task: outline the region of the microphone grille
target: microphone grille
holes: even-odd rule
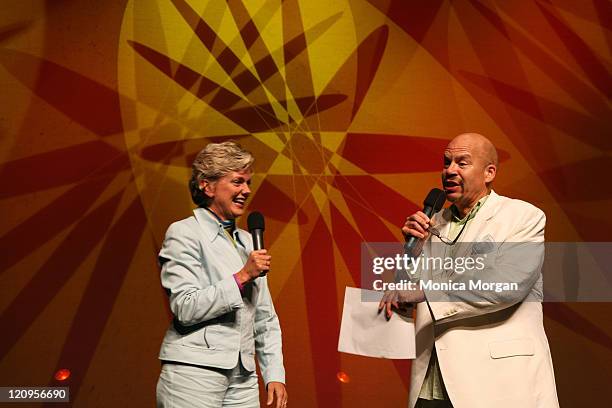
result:
[[[446,200],[445,194],[443,190],[437,188],[433,188],[429,193],[425,199],[423,203],[425,207],[431,207],[434,209],[434,213],[440,210],[444,204]]]
[[[265,224],[264,217],[260,212],[256,211],[250,213],[247,219],[247,224],[249,232],[250,231],[257,229],[265,230]]]

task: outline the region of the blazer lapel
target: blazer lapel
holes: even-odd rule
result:
[[[490,194],[486,201],[473,219],[469,221],[469,224],[467,225],[463,235],[459,239],[458,243],[459,247],[453,256],[458,257],[464,257],[470,254],[473,244],[482,238],[482,233],[490,220],[497,212],[501,201],[499,196],[492,189]]]
[[[213,245],[224,248],[224,252],[227,257],[227,261],[238,271],[245,264],[237,249],[227,236],[223,233],[221,233],[221,227],[218,221],[211,216],[206,209],[196,208],[193,212],[208,242],[205,242],[206,245]]]

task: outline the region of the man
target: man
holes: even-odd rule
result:
[[[379,305],[390,317],[393,309],[418,302],[416,313],[416,336],[417,358],[413,363],[409,407],[502,408],[545,408],[558,406],[551,356],[543,326],[541,265],[543,260],[545,214],[529,203],[497,195],[491,187],[496,175],[498,163],[497,153],[491,142],[482,135],[466,132],[451,141],[444,152],[443,187],[451,206],[429,217],[420,211],[408,217],[402,229],[403,235],[419,237],[424,253],[431,257],[481,254],[486,261],[473,275],[484,279],[494,277],[514,282],[519,289],[498,293],[494,291],[423,290],[417,286],[416,290],[387,292]],[[447,271],[422,271],[420,278],[441,282],[467,280],[465,275]]]

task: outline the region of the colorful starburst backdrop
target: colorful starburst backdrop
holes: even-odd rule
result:
[[[487,135],[499,148],[501,163],[495,188],[500,193],[533,202],[546,212],[548,241],[610,241],[612,192],[607,183],[612,145],[612,4],[605,0],[466,1],[338,0],[151,0],[93,1],[36,0],[4,4],[0,24],[0,180],[0,328],[0,385],[69,385],[74,406],[152,406],[159,367],[157,352],[170,318],[155,258],[170,222],[189,216],[192,206],[186,183],[194,155],[209,141],[237,140],[256,156],[253,194],[248,206],[267,215],[266,241],[274,259],[269,281],[283,331],[288,387],[291,407],[397,407],[406,405],[411,362],[382,360],[339,354],[336,349],[345,286],[360,285],[359,252],[362,241],[399,241],[402,221],[417,208],[430,187],[438,186],[444,145],[457,134],[473,130]],[[611,304],[545,303],[545,323],[553,355],[562,407],[596,406],[609,385],[605,374],[612,364]],[[54,376],[63,367],[71,372],[64,382]]]

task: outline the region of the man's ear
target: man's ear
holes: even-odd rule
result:
[[[489,164],[485,169],[485,183],[487,184],[491,183],[494,179],[496,175],[496,166],[493,164]]]
[[[199,185],[200,190],[208,197],[210,198],[214,198],[215,189],[214,187],[214,183],[212,183],[208,180],[200,180]]]

